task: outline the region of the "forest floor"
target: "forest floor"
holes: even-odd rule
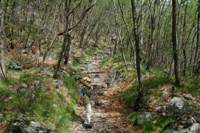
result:
[[[195,131],[200,125],[200,96],[200,77],[189,77],[183,80],[180,88],[173,85],[174,78],[166,74],[161,70],[153,67],[150,71],[146,71],[142,66],[142,78],[145,90],[145,96],[141,103],[141,108],[138,112],[134,112],[133,107],[137,93],[136,72],[131,62],[124,63],[120,57],[122,55],[112,55],[109,49],[90,48],[83,51],[75,47],[72,50],[70,60],[68,66],[62,66],[62,72],[57,80],[53,78],[54,68],[56,64],[56,59],[47,59],[47,63],[36,66],[34,62],[28,58],[24,61],[16,58],[15,54],[9,61],[11,66],[8,70],[8,81],[0,80],[0,133],[6,129],[10,122],[16,119],[21,113],[29,117],[34,121],[39,122],[43,124],[54,133],[66,133],[69,129],[71,133],[130,133],[153,132],[158,133],[166,130],[170,132],[176,131],[178,133],[191,132],[190,128],[195,126]],[[83,126],[86,119],[86,110],[83,102],[79,95],[79,82],[85,78],[89,79],[88,87],[85,87],[88,91],[90,95],[90,100],[92,107],[92,129],[87,129]],[[166,107],[170,107],[171,103],[174,99],[179,101],[175,101],[175,105],[184,104],[181,109],[172,108],[173,110],[167,110]],[[19,69],[18,64],[24,66],[30,65],[31,66]],[[28,56],[24,54],[22,59]],[[30,100],[30,95],[33,96]],[[196,128],[195,124],[199,126]],[[19,62],[17,65],[15,62]],[[198,131],[193,133],[199,133]]]
[[[92,118],[92,122],[93,126],[91,129],[87,129],[83,126],[83,122],[79,120],[74,120],[71,125],[70,130],[74,133],[125,133],[130,133],[134,132],[135,133],[139,132],[139,128],[134,128],[129,120],[127,113],[125,111],[124,104],[121,97],[122,92],[131,85],[132,85],[132,81],[122,81],[116,82],[112,85],[110,87],[106,85],[106,82],[109,76],[109,70],[102,69],[101,65],[100,64],[102,58],[100,54],[96,54],[93,58],[91,58],[89,62],[83,65],[82,64],[83,70],[82,74],[86,73],[88,75],[85,75],[91,79],[92,79],[90,85],[94,86],[92,91],[91,89],[91,95],[90,99],[93,104],[92,109],[93,113]],[[84,121],[85,117],[85,107],[80,105],[77,107],[76,114],[79,115]]]

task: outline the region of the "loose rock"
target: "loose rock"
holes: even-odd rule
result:
[[[171,99],[167,107],[166,107],[168,115],[169,114],[174,115],[178,115],[184,112],[184,100],[180,97],[175,97]]]
[[[138,125],[142,125],[145,121],[150,121],[156,117],[156,114],[153,112],[141,112],[143,113],[139,113],[137,117],[137,123]]]
[[[60,80],[54,80],[54,84],[56,89],[60,89],[63,84],[64,83]]]
[[[198,123],[194,123],[190,128],[189,132],[192,133],[200,133],[200,124]]]
[[[11,122],[6,130],[6,132],[4,133],[49,133],[50,131],[50,130],[38,122],[33,121],[29,119],[29,118],[22,115],[19,116]]]

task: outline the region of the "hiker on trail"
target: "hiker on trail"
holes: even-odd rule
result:
[[[85,120],[83,124],[84,127],[87,128],[92,128],[92,120],[91,122],[93,112],[92,111],[92,107],[91,102],[88,96],[86,94],[84,97],[84,102],[85,106],[84,104],[85,110]]]
[[[79,105],[83,105],[84,101],[85,92],[84,87],[81,83],[79,86],[79,100],[78,101]]]
[[[85,109],[85,120],[83,124],[84,127],[87,128],[92,128],[91,118],[92,116],[92,108],[89,96],[90,96],[88,92],[89,92],[90,87],[89,85],[91,81],[88,77],[86,78],[84,78],[81,80],[80,81],[79,93],[80,97],[79,99],[80,105],[84,105]]]
[[[89,86],[90,82],[90,79],[87,77],[82,78],[79,82],[79,100],[78,100],[80,105],[86,105],[84,104],[85,100],[84,101],[85,97],[85,96],[90,97],[90,92],[89,94],[90,90],[90,84]]]

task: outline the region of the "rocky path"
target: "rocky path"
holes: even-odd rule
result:
[[[109,73],[105,72],[100,68],[100,64],[101,58],[102,56],[97,54],[93,59],[90,60],[88,64],[84,64],[83,67],[84,68],[83,73],[88,74],[86,75],[92,79],[91,84],[92,87],[93,85],[93,90],[91,91],[91,95],[92,94],[90,99],[93,104],[92,105],[92,112],[93,110],[92,121],[93,127],[90,129],[85,129],[83,126],[82,122],[78,120],[73,121],[71,125],[70,129],[72,133],[135,133],[140,132],[135,128],[133,128],[130,122],[129,122],[127,114],[124,113],[125,109],[123,109],[123,103],[120,97],[121,91],[120,93],[120,88],[124,87],[129,83],[120,82],[116,83],[111,87],[107,87],[106,83]],[[85,110],[83,106],[78,106],[76,112],[82,119],[85,119]]]

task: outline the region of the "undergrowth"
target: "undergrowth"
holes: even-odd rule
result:
[[[0,122],[8,122],[15,118],[18,114],[23,114],[32,118],[33,119],[38,121],[44,124],[51,129],[56,133],[65,133],[68,129],[70,122],[73,117],[76,103],[76,97],[77,87],[76,82],[74,77],[69,75],[70,74],[66,74],[59,80],[63,80],[65,86],[59,93],[52,84],[54,79],[46,76],[37,76],[37,73],[34,74],[22,72],[18,72],[20,76],[18,79],[12,77],[16,76],[9,77],[5,80],[0,80],[0,113],[4,116],[0,120]],[[39,81],[39,84],[36,88],[30,85],[35,81]],[[19,86],[24,83],[27,84],[27,88],[23,88],[19,89]]]
[[[139,113],[135,112],[132,112],[129,116],[129,117],[131,121],[134,125],[137,124],[142,128],[142,132],[145,133],[149,133],[153,131],[157,133],[166,132],[170,126],[176,122],[176,118],[171,116],[157,117],[147,120],[142,121],[141,123],[137,123],[138,119],[139,119],[138,117]]]
[[[152,70],[147,72],[143,70],[143,75],[147,75],[149,76],[144,76],[143,84],[145,92],[145,94],[140,105],[140,110],[138,111],[147,111],[146,107],[148,103],[147,102],[150,97],[155,97],[159,99],[160,99],[161,95],[160,88],[161,87],[165,85],[174,84],[173,80],[174,81],[173,77],[170,77],[165,73],[160,70],[156,69],[152,69]],[[167,132],[169,127],[175,123],[177,119],[171,116],[159,117],[159,116],[149,121],[145,121],[139,125],[142,129],[142,133],[157,132]],[[122,96],[124,100],[128,110],[130,110],[130,119],[133,124],[137,124],[138,112],[132,112],[134,106],[136,101],[136,97],[138,96],[138,84],[135,82],[131,87],[122,94]],[[189,78],[183,81],[182,80],[182,85],[181,87],[177,87],[176,92],[177,94],[179,91],[179,94],[186,93],[192,94],[194,96],[199,96],[200,92],[200,81],[199,77],[191,78],[187,77]]]

